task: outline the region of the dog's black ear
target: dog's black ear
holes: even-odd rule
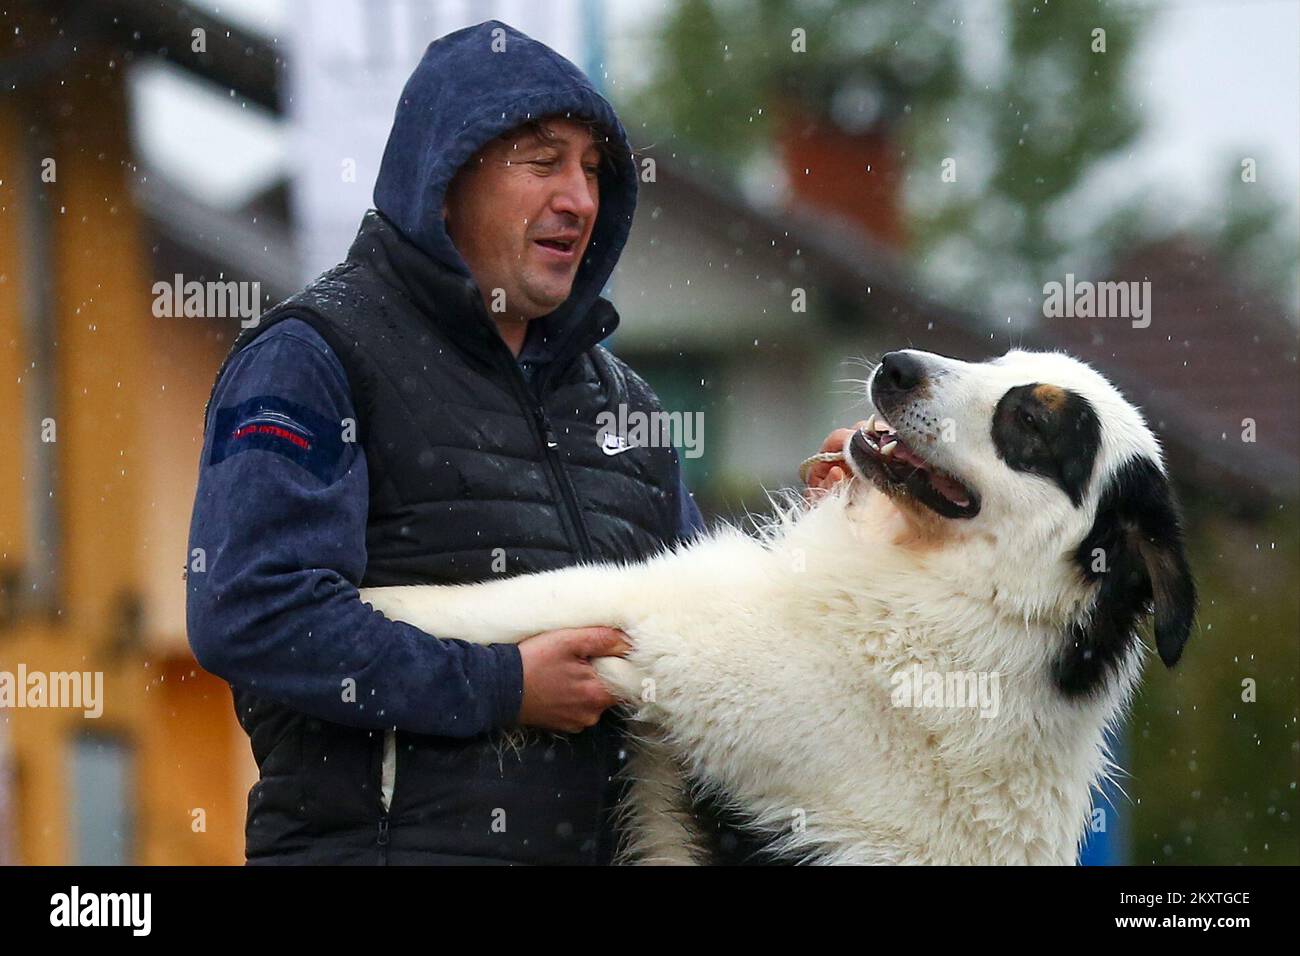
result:
[[[1071,694],[1091,690],[1124,656],[1134,640],[1140,617],[1153,612],[1157,650],[1165,666],[1175,666],[1191,633],[1197,606],[1196,588],[1185,554],[1183,523],[1178,503],[1167,477],[1150,458],[1134,458],[1118,469],[1104,488],[1092,527],[1074,556],[1086,580],[1101,583],[1089,620],[1072,628],[1057,673],[1058,685]]]
[[[1176,541],[1161,541],[1138,532],[1141,537],[1138,548],[1143,557],[1151,583],[1154,611],[1154,628],[1158,652],[1165,665],[1172,668],[1180,659],[1191,632],[1196,612],[1197,596],[1194,581],[1186,559],[1180,528]]]

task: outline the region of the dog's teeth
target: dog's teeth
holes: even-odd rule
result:
[[[899,443],[895,440],[887,443],[880,448],[880,453],[882,457],[892,457]]]

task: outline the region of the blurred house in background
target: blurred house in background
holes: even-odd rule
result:
[[[155,261],[155,234],[133,192],[148,176],[138,168],[129,134],[127,76],[140,63],[161,57],[222,84],[275,73],[274,57],[246,56],[235,31],[186,9],[172,14],[152,3],[19,5],[0,42],[0,299],[0,408],[0,439],[9,452],[0,464],[0,671],[103,672],[105,707],[97,720],[71,709],[12,709],[0,713],[9,753],[6,800],[13,853],[21,863],[227,863],[242,860],[242,824],[251,760],[225,684],[197,668],[185,640],[183,570],[205,400],[231,330],[203,320],[154,317],[152,283],[190,266],[188,260]],[[224,38],[201,57],[190,55],[193,26]]]
[[[0,408],[0,438],[13,453],[1,462],[0,548],[0,670],[102,670],[107,701],[103,718],[88,721],[77,711],[0,711],[0,822],[13,828],[10,856],[18,862],[242,863],[244,799],[256,775],[225,684],[197,668],[185,640],[183,570],[205,400],[239,320],[153,316],[155,281],[258,280],[267,305],[293,292],[304,280],[303,217],[303,186],[281,177],[229,207],[143,163],[131,88],[132,71],[166,68],[207,86],[239,110],[256,110],[287,127],[286,78],[298,76],[293,48],[173,0],[22,5],[21,29],[0,41]],[[783,124],[778,145],[782,191],[763,201],[739,190],[669,131],[656,138],[627,116],[645,170],[635,226],[610,290],[623,322],[610,344],[652,381],[668,409],[704,413],[704,456],[684,459],[687,479],[710,516],[765,509],[764,490],[792,485],[798,463],[830,429],[862,417],[865,362],[891,348],[913,346],[975,360],[1017,344],[1068,349],[1097,364],[1144,406],[1170,448],[1172,468],[1195,517],[1214,515],[1213,533],[1199,538],[1205,561],[1242,561],[1240,545],[1272,536],[1286,552],[1271,559],[1296,568],[1296,333],[1276,308],[1244,296],[1204,253],[1181,245],[1140,250],[1115,269],[1117,278],[1153,280],[1159,295],[1152,327],[1138,331],[1122,320],[995,323],[933,299],[906,262],[896,121],[845,131],[817,122]],[[1194,788],[1182,784],[1188,722],[1170,725],[1160,709],[1177,698],[1162,674],[1162,689],[1139,702],[1134,758],[1151,771],[1141,785],[1173,790],[1144,800],[1131,830],[1142,852],[1186,834]],[[1218,572],[1203,580],[1209,620],[1223,633],[1235,623]],[[1254,600],[1279,606],[1278,628],[1300,619],[1264,573]],[[1202,633],[1186,667],[1232,652]],[[1285,712],[1286,668],[1274,657],[1277,700],[1269,719]],[[1279,747],[1271,740],[1264,759],[1257,778],[1276,779]],[[1240,442],[1244,417],[1258,422],[1258,442]],[[1206,720],[1229,720],[1202,699]],[[1286,649],[1295,629],[1268,647]],[[1234,796],[1246,814],[1258,801]]]

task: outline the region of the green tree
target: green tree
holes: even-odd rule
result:
[[[1294,210],[1279,202],[1268,184],[1269,165],[1266,159],[1260,164],[1243,149],[1239,154],[1225,157],[1220,199],[1198,225],[1197,231],[1203,235],[1220,258],[1249,287],[1274,297],[1294,313],[1300,305],[1300,287],[1297,283],[1300,249]],[[1258,169],[1262,164],[1264,171],[1262,177]]]

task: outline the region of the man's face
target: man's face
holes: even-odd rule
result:
[[[600,152],[587,125],[556,117],[541,122],[548,135],[541,136],[523,129],[492,141],[467,162],[449,184],[444,208],[448,234],[472,273],[491,310],[496,289],[503,290],[505,313],[510,318],[532,319],[551,312],[566,300],[591,235],[599,206],[598,179]]]

